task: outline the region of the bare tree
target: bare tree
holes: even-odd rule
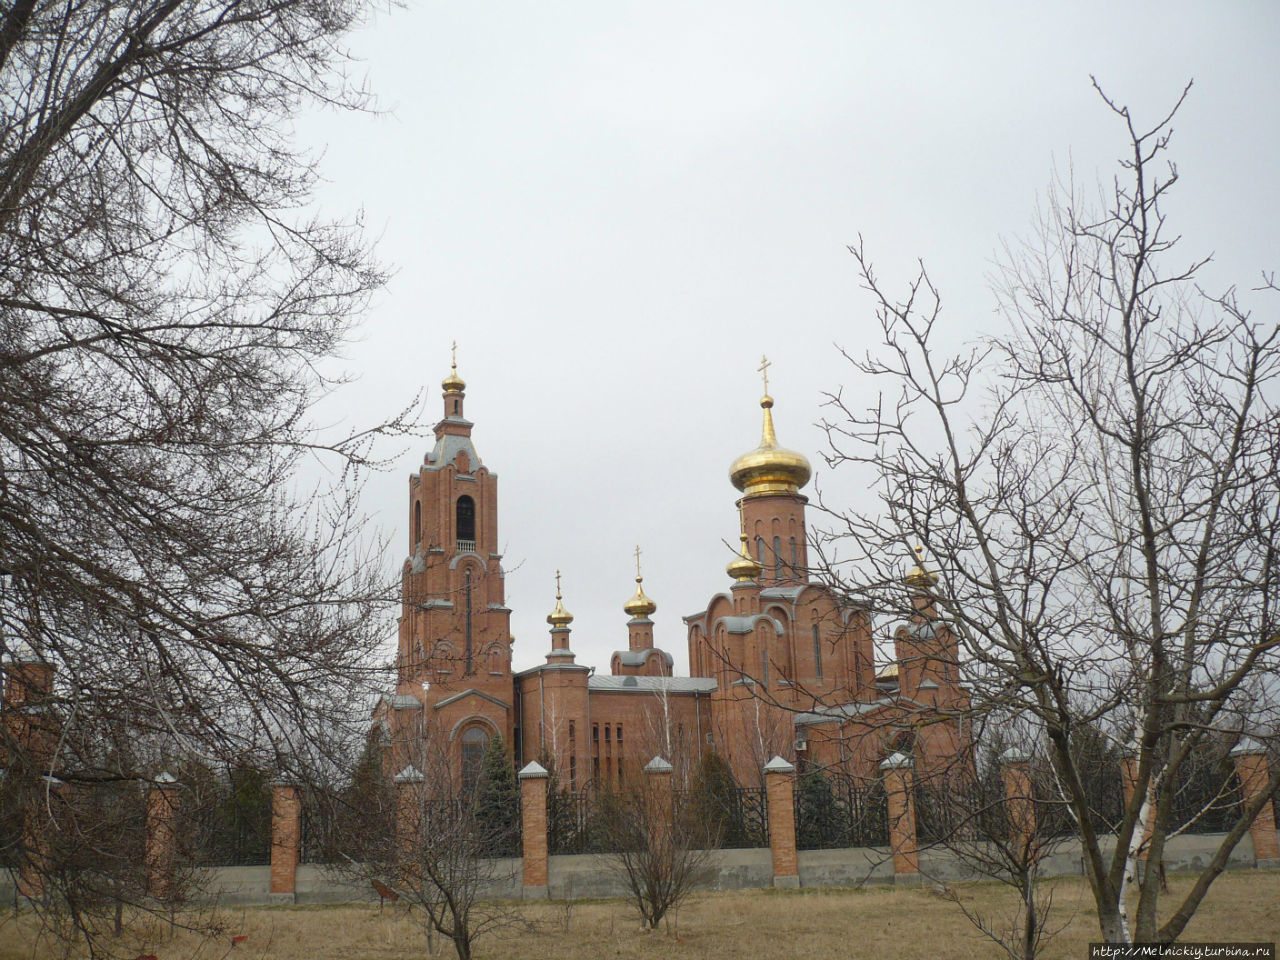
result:
[[[877,476],[881,510],[875,515],[840,513],[822,548],[830,575],[880,613],[910,609],[899,560],[918,540],[939,579],[934,590],[940,612],[961,642],[960,666],[972,687],[975,710],[1023,717],[1038,731],[1081,844],[1104,940],[1171,941],[1178,937],[1260,809],[1275,794],[1280,773],[1273,773],[1266,790],[1243,805],[1187,893],[1158,921],[1159,871],[1137,875],[1137,856],[1149,822],[1148,857],[1157,865],[1177,824],[1174,802],[1198,748],[1211,739],[1232,743],[1244,733],[1275,747],[1280,636],[1280,421],[1275,390],[1280,367],[1280,326],[1254,319],[1236,291],[1208,294],[1195,281],[1205,259],[1180,260],[1163,205],[1179,176],[1166,157],[1174,111],[1147,129],[1104,93],[1103,101],[1128,132],[1128,150],[1113,184],[1088,203],[1070,180],[1056,182],[1033,240],[1005,248],[996,287],[1007,330],[956,356],[934,347],[942,303],[923,266],[900,299],[886,292],[861,244],[851,249],[882,326],[884,349],[850,361],[861,376],[886,383],[871,409],[855,409],[841,392],[831,397],[831,463]],[[1089,770],[1074,744],[1083,733],[1135,744],[1136,782],[1109,850],[1090,812]],[[1126,913],[1126,890],[1139,887],[1134,914]],[[1275,293],[1274,280],[1265,279],[1259,295]]]
[[[355,720],[365,687],[378,685],[373,656],[386,631],[379,604],[390,596],[378,545],[366,538],[353,493],[377,438],[399,424],[335,435],[312,426],[313,405],[339,384],[331,361],[381,277],[354,225],[324,221],[305,212],[316,171],[289,139],[289,118],[306,105],[362,108],[367,98],[346,79],[342,38],[364,13],[363,3],[290,0],[146,0],[125,5],[19,0],[0,9],[0,570],[0,660],[48,667],[54,680],[41,708],[59,720],[48,750],[16,735],[30,706],[6,701],[1,753],[5,764],[56,777],[71,788],[123,781],[141,783],[183,757],[296,768],[323,757],[329,724]],[[128,729],[129,753],[108,749],[115,727]],[[301,480],[303,466],[322,481]]]
[[[965,870],[1009,886],[1017,895],[1016,907],[1008,911],[974,909],[940,876],[942,894],[956,903],[969,921],[1013,960],[1033,960],[1065,925],[1052,919],[1055,880],[1044,871],[1046,860],[1076,833],[1062,815],[1052,768],[1021,748],[1006,744],[1035,742],[1014,722],[1002,717],[979,737],[984,746],[979,762],[952,765],[938,781],[925,780],[917,793],[916,826],[923,847],[945,851]],[[921,863],[921,873],[930,877],[929,859]]]
[[[624,790],[609,799],[613,806],[604,819],[607,844],[616,872],[628,890],[628,897],[639,913],[644,927],[654,930],[671,913],[677,910],[691,890],[709,874],[711,851],[716,844],[715,830],[692,814],[692,810],[678,807],[672,785],[673,766],[656,755],[646,766],[642,775],[627,782]]]
[[[495,899],[499,886],[510,882],[509,867],[500,858],[510,853],[511,817],[491,809],[493,797],[483,782],[464,784],[448,752],[448,739],[439,730],[395,745],[396,764],[404,763],[395,777],[390,806],[371,812],[361,825],[353,823],[345,839],[343,874],[391,891],[412,906],[421,908],[422,921],[429,945],[437,934],[452,943],[460,960],[468,960],[479,936],[517,921],[519,915],[511,905]]]

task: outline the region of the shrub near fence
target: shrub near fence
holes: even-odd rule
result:
[[[797,850],[828,849],[889,845],[887,797],[882,782],[874,781],[862,786],[845,777],[830,778],[818,769],[801,776],[795,795],[795,817]]]
[[[609,818],[617,815],[619,799],[607,791],[585,790],[576,792],[556,791],[548,793],[547,804],[548,853],[552,855],[614,852],[609,849],[611,837]]]
[[[756,848],[769,846],[766,791],[762,788],[729,787],[711,793],[697,789],[673,791],[674,809],[697,825],[709,848]],[[609,791],[588,789],[580,792],[559,791],[548,794],[548,851],[550,855],[616,852],[616,831],[610,829],[621,812],[622,798]]]
[[[712,792],[698,789],[676,792],[676,809],[685,811],[707,830],[709,846],[728,849],[756,848],[769,846],[767,794],[764,788],[730,787]]]

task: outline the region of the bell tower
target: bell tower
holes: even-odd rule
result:
[[[498,551],[497,510],[497,477],[484,465],[471,440],[473,423],[464,417],[465,382],[458,376],[455,356],[449,376],[442,382],[443,417],[434,427],[435,445],[409,480],[409,555],[403,566],[403,597],[399,633],[398,692],[423,697],[428,704],[471,690],[508,704],[512,696],[510,614],[504,600],[504,576]]]

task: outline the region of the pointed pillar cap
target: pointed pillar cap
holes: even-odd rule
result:
[[[793,773],[796,767],[779,755],[775,755],[764,767],[765,774],[778,774]]]
[[[879,764],[881,770],[885,770],[898,769],[912,766],[913,762],[912,758],[900,751],[894,753]]]
[[[1230,757],[1237,757],[1253,755],[1265,755],[1267,752],[1265,747],[1256,740],[1245,735],[1229,753]]]

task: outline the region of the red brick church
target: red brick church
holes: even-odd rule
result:
[[[557,589],[544,663],[515,673],[498,538],[497,479],[477,453],[464,412],[465,384],[454,367],[443,386],[443,416],[434,428],[436,443],[409,482],[410,553],[404,564],[396,692],[379,703],[374,718],[387,746],[421,737],[440,737],[463,778],[476,768],[490,738],[500,736],[511,746],[517,767],[537,758],[552,757],[563,786],[619,785],[657,754],[685,763],[713,747],[745,786],[759,783],[762,766],[774,755],[874,779],[878,762],[899,748],[912,751],[922,772],[944,763],[969,741],[962,720],[969,698],[957,678],[956,642],[933,608],[930,590],[935,579],[918,564],[907,577],[916,613],[892,630],[896,660],[877,671],[869,613],[809,578],[804,487],[811,474],[806,457],[777,445],[766,381],[761,444],[732,463],[729,478],[739,491],[741,553],[728,564],[729,588],[712,596],[704,609],[685,618],[691,676],[673,677],[673,656],[654,646],[654,603],[644,592],[638,568],[635,594],[624,605],[628,643],[611,657],[608,675],[577,662],[571,643],[571,617]]]

